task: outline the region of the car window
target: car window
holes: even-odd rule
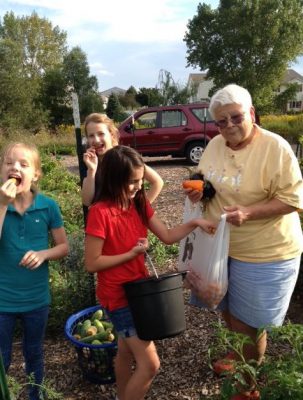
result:
[[[204,122],[204,119],[206,115],[206,121],[213,121],[213,119],[210,114],[208,109],[206,108],[192,108],[191,110],[194,115],[202,122]],[[205,116],[205,112],[206,110],[206,114]]]
[[[187,120],[186,116],[182,111],[176,110],[170,110],[166,111],[162,111],[161,115],[162,115],[161,121],[162,123],[162,127],[168,127],[183,126],[187,124]]]
[[[141,115],[135,120],[135,129],[141,129],[156,128],[156,126],[157,112],[148,112]]]

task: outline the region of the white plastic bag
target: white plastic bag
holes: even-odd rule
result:
[[[204,232],[201,228],[197,228],[180,242],[179,264],[178,269],[191,271],[186,278],[192,291],[203,303],[211,309],[215,309],[223,298],[226,293],[228,285],[228,271],[227,266],[229,246],[229,238],[230,232],[229,225],[226,221],[226,215],[223,213],[215,234],[211,235]],[[193,203],[186,197],[184,209],[184,222],[202,216],[202,211],[199,203]]]

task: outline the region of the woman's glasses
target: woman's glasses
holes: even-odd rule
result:
[[[215,125],[222,129],[226,128],[228,125],[229,121],[231,121],[233,125],[237,125],[242,123],[243,122],[245,118],[244,114],[239,114],[232,116],[229,118],[223,119],[216,121],[215,120]]]

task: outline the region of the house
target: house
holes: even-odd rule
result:
[[[278,93],[282,92],[286,89],[288,84],[292,83],[296,83],[299,85],[299,89],[296,95],[296,98],[288,102],[287,107],[287,111],[302,112],[303,110],[303,76],[298,73],[292,69],[287,69],[279,87],[277,90]],[[206,73],[190,73],[188,80],[188,86],[191,87],[197,88],[196,94],[191,97],[189,102],[201,102],[210,100],[209,90],[213,87],[213,80],[206,80]]]
[[[282,80],[280,85],[277,90],[278,93],[280,93],[287,89],[288,84],[297,83],[299,86],[294,100],[288,102],[287,107],[287,111],[302,112],[303,110],[303,76],[296,72],[295,70],[291,69],[287,69]]]
[[[100,92],[101,100],[102,98],[104,108],[108,107],[107,106],[108,100],[111,94],[116,94],[117,96],[122,95],[124,95],[126,92],[127,91],[118,87],[113,87],[104,91]]]
[[[213,81],[214,80],[207,80],[206,77],[206,73],[190,73],[189,75],[188,82],[187,86],[191,88],[196,89],[195,94],[191,96],[189,101],[190,103],[197,102],[202,102],[209,101],[211,96],[209,94],[209,90],[214,86]]]

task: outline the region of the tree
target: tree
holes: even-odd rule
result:
[[[155,88],[146,88],[142,87],[144,88],[140,88],[136,96],[136,101],[142,106],[146,106],[150,107],[155,106],[159,106],[164,103],[163,102],[163,98],[161,94],[160,93],[159,89]]]
[[[127,114],[124,112],[117,96],[114,92],[109,97],[107,106],[106,111],[107,116],[117,122],[121,122],[123,120],[127,117]]]
[[[133,87],[135,86],[130,86],[128,90],[126,91],[124,95],[120,95],[118,96],[120,104],[126,109],[132,109],[130,110],[136,109],[140,106],[136,100],[137,90]]]
[[[98,81],[96,76],[90,74],[90,70],[86,55],[78,45],[72,49],[64,58],[63,63],[63,69],[67,83],[71,91],[74,91],[78,94],[79,100],[80,115],[82,120],[89,113],[103,111],[103,106],[100,95],[98,93]]]
[[[245,87],[249,90],[257,107],[263,106],[271,100],[273,91],[277,86],[290,62],[294,61],[303,51],[303,5],[302,0],[221,0],[217,10],[203,3],[198,5],[197,14],[187,23],[188,30],[184,37],[187,47],[187,63],[202,70],[208,70],[207,77],[214,80],[214,90],[229,83],[236,83]]]
[[[33,13],[29,16],[21,17],[17,17],[11,12],[4,15],[2,24],[0,22],[0,78],[1,86],[0,109],[0,122],[3,127],[16,127],[37,130],[46,122],[47,114],[43,109],[40,102],[40,91],[43,77],[46,71],[53,67],[62,61],[66,47],[66,34],[60,31],[58,27],[53,28],[51,23],[47,20],[43,18],[39,18],[37,14]]]
[[[70,98],[70,94],[67,89],[67,85],[66,78],[63,72],[63,64],[62,64],[46,72],[44,77],[41,89],[41,102],[45,110],[47,110],[49,116],[48,119],[49,124],[54,130],[57,125],[72,123],[73,120],[72,109]]]
[[[162,69],[159,71],[158,83],[157,87],[162,97],[162,105],[184,104],[188,102],[192,92],[191,89],[186,86],[182,86],[176,83],[175,82],[170,72]]]

